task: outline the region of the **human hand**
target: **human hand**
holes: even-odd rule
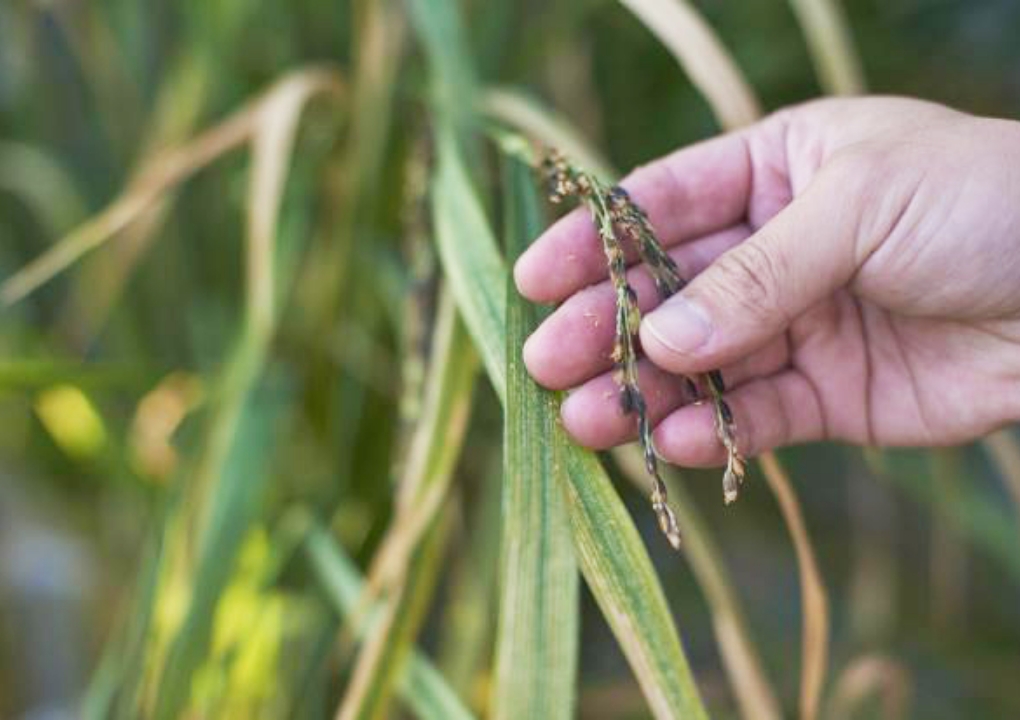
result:
[[[781,445],[824,439],[883,445],[942,445],[972,439],[1020,416],[1020,123],[969,116],[932,103],[896,98],[822,100],[781,111],[748,128],[679,151],[635,171],[622,184],[647,212],[662,242],[691,283],[661,306],[651,279],[640,266],[628,272],[643,314],[641,380],[661,456],[690,467],[721,464],[726,456],[715,435],[711,406],[691,403],[676,375],[722,368],[741,450],[750,456]],[[521,293],[536,302],[563,303],[524,344],[524,361],[537,382],[552,389],[576,388],[561,407],[565,427],[579,443],[601,449],[634,439],[634,419],[621,411],[609,357],[614,335],[614,293],[607,281],[601,245],[584,210],[576,210],[553,225],[517,262],[514,278]]]

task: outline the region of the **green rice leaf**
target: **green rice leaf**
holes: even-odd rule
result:
[[[722,659],[735,695],[744,717],[765,720],[782,717],[780,706],[763,667],[744,615],[740,600],[730,582],[728,570],[712,536],[675,472],[664,473],[684,535],[684,555],[701,587],[712,614],[714,628]],[[582,159],[582,164],[594,167],[605,164],[567,122],[534,101],[511,90],[493,89],[486,93],[481,109],[496,119],[551,146],[566,149],[571,156]],[[647,475],[639,446],[617,448],[613,458],[628,477],[644,492],[647,486]],[[515,293],[508,296],[508,313],[512,313]],[[611,178],[616,174],[605,167],[601,170],[604,177]],[[512,367],[512,358],[508,356],[508,364]]]
[[[421,720],[471,720],[473,716],[426,657],[415,649],[410,654],[398,681],[398,690],[401,698]],[[342,617],[354,608],[362,592],[364,584],[357,568],[330,534],[320,527],[313,527],[307,537],[304,547],[314,572],[333,609]],[[381,618],[376,614],[368,614],[361,625],[355,628],[358,637],[369,637],[376,632],[376,625]]]
[[[534,311],[517,293],[511,281],[507,279],[507,386],[504,452],[503,521],[500,612],[491,707],[497,720],[522,717],[555,719],[574,717],[579,621],[578,576],[563,495],[565,485],[564,444],[547,442],[558,424],[557,399],[534,384],[523,364],[521,351],[525,338],[535,327]],[[516,160],[509,160],[505,177],[508,250],[516,254],[540,229],[538,200],[527,168]]]
[[[508,275],[497,247],[496,239],[452,133],[440,131],[437,141],[439,157],[433,192],[433,211],[438,252],[443,269],[462,316],[478,349],[492,384],[501,400],[505,400],[506,372],[504,341],[506,305],[504,292]]]
[[[445,537],[442,509],[465,435],[478,366],[477,358],[452,302],[444,291],[440,301],[427,384],[426,409],[413,442],[399,509],[382,547],[397,548],[390,557],[400,557],[390,583],[391,596],[387,598],[380,622],[361,649],[351,682],[338,712],[339,720],[363,720],[383,717],[400,671],[418,632],[434,588]]]
[[[571,442],[559,425],[551,441],[565,445],[570,517],[575,546],[584,577],[631,665],[656,718],[706,718],[707,714],[695,685],[662,589],[636,528],[596,456]]]
[[[473,121],[475,86],[474,65],[463,48],[467,47],[457,5],[450,0],[406,0],[406,5],[428,59],[432,97],[432,108],[435,113],[437,126],[449,129],[457,142],[468,142],[465,132]]]
[[[875,462],[875,471],[918,503],[930,506],[933,514],[948,530],[955,533],[1001,567],[1013,583],[1020,584],[1020,556],[1016,551],[1016,526],[1008,505],[981,492],[961,492],[951,499],[939,493],[932,479],[931,460],[928,453],[905,450],[884,450],[879,463]]]
[[[657,718],[699,718],[707,716],[693,681],[660,584],[637,531],[596,456],[572,444],[558,423],[547,441],[562,446],[567,470],[567,506],[575,546],[583,574],[624,651]],[[507,334],[504,294],[508,276],[468,170],[467,142],[459,134],[466,128],[438,112],[436,139],[439,167],[435,181],[433,210],[442,267],[473,339],[479,348],[492,382],[505,405],[506,367],[504,352]],[[435,79],[453,66],[470,66],[465,51],[449,43],[459,32],[438,32],[458,22],[455,7],[449,0],[409,0],[416,30],[428,50],[434,86],[451,87],[451,78]],[[474,107],[469,95],[462,107]]]
[[[706,715],[680,644],[679,637],[651,562],[631,519],[595,455],[574,445],[558,423],[553,423],[553,434],[544,438],[546,443],[555,444],[563,451],[567,477],[567,508],[575,547],[583,574],[627,657],[657,718],[696,718]],[[466,244],[471,236],[460,236],[467,224],[459,221],[464,215],[442,216],[476,202],[470,213],[484,222],[484,215],[473,191],[448,204],[436,203],[438,242],[455,248],[458,242]],[[495,307],[496,283],[476,283],[470,293],[454,284],[452,289],[465,317],[474,306]],[[477,324],[472,336],[482,335],[480,345],[486,348],[502,343],[508,330],[496,315],[489,315],[487,322]],[[473,277],[472,254],[452,252],[439,255],[449,276]],[[453,166],[459,160],[454,147],[445,161]],[[466,170],[450,174],[467,182]],[[490,380],[498,387],[499,378],[490,369]],[[436,187],[436,192],[452,192],[452,188]],[[502,270],[503,284],[507,283],[507,272]],[[505,373],[505,361],[496,366]],[[555,407],[559,403],[547,395]]]
[[[782,717],[781,707],[758,652],[742,604],[721,551],[706,522],[678,472],[667,467],[663,475],[684,533],[683,553],[703,593],[712,616],[712,622],[722,662],[743,718],[750,720],[777,720]],[[613,450],[613,459],[625,476],[643,491],[647,486],[647,477],[641,448],[634,443]]]
[[[479,682],[490,680],[493,639],[496,633],[496,606],[498,591],[501,538],[502,453],[493,453],[479,479],[481,486],[470,502],[471,494],[462,490],[456,497],[465,514],[460,554],[454,553],[447,572],[448,582],[441,625],[438,631],[435,656],[437,669],[446,677],[449,684],[465,701],[478,699]]]
[[[206,656],[211,639],[218,601],[230,578],[245,533],[260,511],[262,496],[271,475],[269,471],[276,425],[282,406],[279,391],[270,387],[262,387],[243,394],[237,408],[236,425],[227,446],[221,474],[217,475],[199,545],[198,560],[188,612],[169,649],[160,681],[154,718],[177,718],[190,700],[192,674]],[[172,520],[168,528],[178,527]]]

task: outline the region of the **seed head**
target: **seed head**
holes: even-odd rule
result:
[[[624,242],[633,245],[653,278],[660,297],[664,299],[679,291],[685,284],[674,261],[662,248],[645,213],[621,186],[608,187],[593,175],[573,164],[559,151],[550,148],[543,155],[539,167],[549,188],[550,201],[558,203],[569,197],[577,198],[587,206],[602,244],[611,282],[616,294],[616,333],[611,354],[615,369],[614,378],[620,388],[620,404],[624,413],[635,415],[639,441],[642,447],[646,468],[652,479],[651,503],[662,531],[674,548],[680,548],[681,536],[675,515],[668,504],[666,488],[659,471],[645,399],[638,383],[637,362],[637,339],[641,317],[636,294],[627,281]],[[713,404],[717,436],[727,450],[728,460],[723,479],[724,500],[727,504],[735,499],[744,477],[744,461],[737,448],[735,426],[732,411],[723,398],[725,387],[720,372],[712,371],[699,378]],[[697,385],[689,378],[684,378],[689,388],[698,397]]]

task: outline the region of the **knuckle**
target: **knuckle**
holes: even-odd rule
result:
[[[888,236],[889,229],[907,203],[901,199],[901,194],[895,191],[904,177],[903,168],[917,163],[904,163],[903,149],[884,142],[874,141],[857,145],[840,152],[836,158],[827,177],[828,187],[844,198],[844,204],[854,208],[853,245],[853,258],[859,263],[870,254],[872,250]]]
[[[779,290],[784,276],[780,261],[757,241],[748,241],[734,250],[721,256],[717,262],[717,270],[721,279],[719,291],[725,293],[738,302],[742,309],[758,317],[767,317],[782,309],[778,305]]]
[[[886,175],[891,166],[895,166],[897,149],[884,142],[860,142],[839,151],[834,155],[830,164],[829,173],[830,180],[842,188],[844,193],[848,191],[863,193],[874,187],[875,180]]]

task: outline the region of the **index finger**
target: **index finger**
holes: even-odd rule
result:
[[[664,248],[734,225],[746,215],[751,185],[751,165],[745,136],[738,132],[705,141],[670,154],[632,172],[621,184],[637,204],[644,209]],[[606,277],[607,273],[602,247],[586,209],[578,208],[559,220],[537,239],[518,260],[514,269],[515,281],[521,294],[535,302],[553,303],[561,301],[575,292]]]

